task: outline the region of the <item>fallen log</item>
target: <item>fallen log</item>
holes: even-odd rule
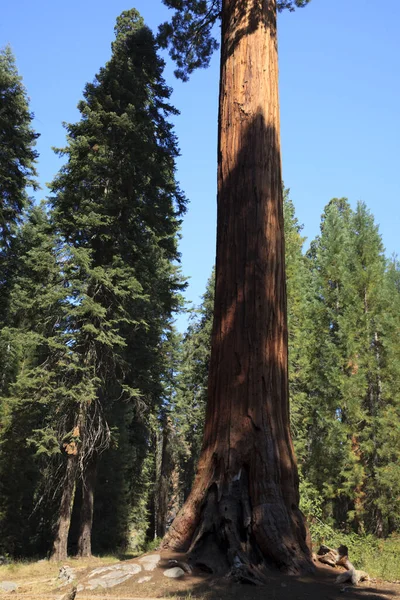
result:
[[[369,581],[370,579],[369,575],[365,571],[357,570],[348,558],[348,548],[342,544],[338,549],[332,549],[322,544],[317,554],[317,558],[320,562],[333,567],[342,566],[347,570],[338,575],[335,581],[337,584],[343,583],[348,581],[355,585],[362,581]]]

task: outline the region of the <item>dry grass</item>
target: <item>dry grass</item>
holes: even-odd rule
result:
[[[69,558],[65,561],[59,563],[46,560],[34,561],[16,561],[9,564],[0,566],[0,581],[12,581],[18,584],[18,596],[24,594],[27,598],[29,594],[39,594],[43,593],[43,597],[57,587],[57,579],[60,567],[65,565],[82,572],[82,574],[87,570],[95,568],[104,564],[112,564],[120,561],[116,556],[105,556],[103,557],[93,557],[89,559],[81,559]],[[13,597],[17,598],[14,592]]]

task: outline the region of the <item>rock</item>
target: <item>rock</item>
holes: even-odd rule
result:
[[[184,570],[179,567],[175,567],[168,569],[163,572],[163,575],[170,578],[179,578],[185,575],[185,574]]]
[[[91,572],[88,582],[84,589],[90,590],[94,590],[97,588],[101,588],[106,589],[114,587],[124,582],[141,571],[141,566],[133,563],[129,564],[121,564],[98,568]]]
[[[64,595],[62,596],[60,600],[75,600],[75,599],[77,592],[77,588],[74,586],[71,590]]]
[[[65,566],[60,567],[59,572],[58,578],[62,583],[62,585],[66,585],[73,582],[76,577],[75,572],[75,570],[67,565]]]
[[[145,571],[153,571],[156,567],[160,561],[161,557],[160,554],[149,554],[151,555],[146,555],[137,560],[143,567]]]
[[[151,580],[152,578],[152,576],[146,576],[139,578],[137,581],[137,583],[142,584],[140,583],[145,583]]]
[[[118,564],[104,567],[100,567],[94,570],[90,573],[89,578],[91,578],[96,575],[103,573],[102,577],[107,578],[111,576],[121,576],[121,574],[128,574],[132,576],[138,573],[142,570],[140,565],[133,563],[129,563],[127,564]]]
[[[17,590],[18,586],[15,582],[9,581],[3,581],[1,582],[0,583],[0,590],[7,592],[14,592]]]

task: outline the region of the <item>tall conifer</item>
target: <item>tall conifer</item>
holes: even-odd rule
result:
[[[81,519],[78,547],[80,555],[89,555],[96,462],[99,454],[108,443],[113,404],[117,401],[133,402],[137,409],[149,410],[157,401],[161,388],[157,380],[158,348],[172,311],[180,306],[177,293],[182,286],[180,274],[173,263],[178,257],[176,237],[185,202],[175,180],[176,141],[168,117],[177,113],[168,103],[170,92],[162,78],[163,63],[157,55],[152,34],[136,10],[123,12],[117,21],[111,59],[84,91],[84,100],[78,104],[82,117],[79,123],[68,125],[68,146],[58,152],[67,158],[66,164],[52,183],[53,218],[57,230],[69,250],[70,256],[65,266],[71,299],[67,332],[69,349],[76,356],[74,369],[84,393],[75,403],[69,427],[71,439],[65,447],[69,456],[54,556],[60,558],[66,555],[66,539],[69,526],[71,501],[78,462],[83,479]]]

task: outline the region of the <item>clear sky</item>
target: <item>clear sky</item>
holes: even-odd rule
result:
[[[304,225],[304,233],[310,242],[318,233],[321,214],[326,203],[333,197],[347,196],[353,207],[359,199],[365,201],[379,225],[388,256],[399,251],[400,199],[400,39],[398,32],[400,17],[400,0],[312,0],[307,8],[291,13],[284,12],[279,19],[281,117],[283,174],[286,186],[290,187],[298,218]],[[76,107],[84,86],[109,58],[115,18],[123,10],[136,7],[153,30],[169,13],[160,0],[90,0],[3,0],[0,18],[0,45],[11,44],[35,114],[35,127],[41,135],[38,146],[40,154],[39,171],[43,198],[46,194],[45,182],[51,180],[61,164],[50,148],[64,145],[65,135],[61,122],[78,120]],[[175,122],[182,155],[178,163],[178,179],[190,202],[183,226],[181,248],[183,273],[191,278],[186,297],[197,305],[203,292],[215,257],[217,104],[218,86],[218,55],[209,69],[196,72],[185,85],[173,78],[173,66],[168,61],[165,73],[168,84],[174,88],[172,103],[182,112]]]

